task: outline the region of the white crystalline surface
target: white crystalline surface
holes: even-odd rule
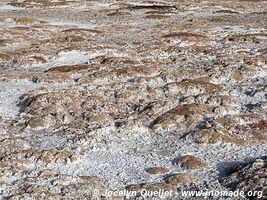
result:
[[[104,0],[98,1],[39,1],[3,0],[0,5],[0,198],[34,199],[38,197],[45,199],[95,199],[90,196],[93,189],[123,190],[132,184],[162,188],[176,186],[165,182],[165,178],[175,174],[186,173],[201,181],[193,184],[188,180],[181,180],[177,187],[182,188],[212,190],[233,190],[222,184],[221,179],[229,176],[229,169],[237,164],[250,162],[256,159],[264,160],[267,153],[267,58],[266,1],[218,1],[214,0],[202,1],[147,1],[143,0],[129,1]],[[193,156],[204,162],[205,168],[192,166],[191,160],[183,166],[178,162],[181,157],[188,155]],[[147,168],[164,167],[165,173],[149,174]],[[247,180],[246,187],[255,189],[254,182]]]
[[[23,109],[20,104],[21,100],[23,97],[23,95],[27,94],[29,91],[42,87],[42,84],[37,84],[29,81],[25,81],[21,80],[23,81],[9,81],[11,82],[4,81],[0,81],[0,116],[9,117],[9,118],[13,118],[17,117],[20,112],[20,109]]]

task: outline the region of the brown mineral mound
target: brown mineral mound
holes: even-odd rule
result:
[[[9,4],[9,5],[17,7],[30,8],[36,7],[47,8],[52,7],[65,6],[69,5],[69,4],[74,1],[66,1],[62,0],[58,1],[51,1],[47,0],[41,1],[36,0],[26,1],[19,1],[15,0],[10,3]]]
[[[166,84],[166,88],[170,93],[172,95],[182,94],[187,96],[193,93],[196,95],[202,93],[211,93],[218,92],[222,90],[222,86],[218,85],[201,80],[196,80],[198,79],[193,80],[187,79],[189,80],[185,80],[178,82],[174,82]]]
[[[171,17],[167,15],[163,15],[157,14],[159,15],[153,14],[155,15],[149,15],[144,18],[149,19],[165,19]]]
[[[152,167],[146,170],[146,172],[150,174],[164,174],[170,171],[168,170],[170,169],[163,167]]]
[[[167,38],[176,38],[184,40],[193,41],[202,40],[207,38],[207,36],[200,34],[195,33],[183,32],[177,32],[179,33],[174,33],[168,34],[162,37]]]
[[[118,190],[125,188],[130,183],[138,183],[129,188],[138,191],[142,189],[152,190],[165,189],[176,191],[180,188],[208,190],[212,188],[225,189],[224,186],[235,189],[266,189],[266,160],[258,161],[240,167],[222,181],[223,186],[218,182],[220,170],[213,167],[221,164],[221,160],[244,160],[248,157],[260,158],[267,147],[266,95],[267,53],[266,0],[220,1],[216,0],[156,1],[146,0],[138,1],[96,0],[91,1],[63,0],[5,0],[0,3],[0,169],[0,198],[23,199],[101,199],[91,195],[92,190],[102,188],[102,180],[91,177],[95,175],[103,177],[108,187]],[[48,169],[56,171],[49,174]],[[182,170],[193,173],[181,173]]]
[[[179,173],[175,174],[170,174],[165,177],[163,181],[150,183],[136,184],[131,185],[127,186],[127,190],[131,191],[135,191],[139,192],[143,189],[147,190],[148,191],[156,191],[160,190],[171,191],[175,191],[178,189],[176,188],[181,188],[199,184],[201,183],[200,178],[192,175],[193,174],[187,173]]]
[[[118,57],[103,57],[103,58],[100,63],[102,64],[106,64],[104,65],[109,64],[109,65],[112,64],[114,65],[119,64],[126,64],[124,65],[131,64],[137,64],[140,62],[130,59],[132,58]],[[131,70],[129,69],[128,69],[129,71]],[[100,59],[102,58],[97,58]]]
[[[213,108],[214,107],[203,104],[192,103],[194,104],[188,104],[180,106],[178,106],[170,110],[164,114],[160,116],[153,121],[150,126],[152,128],[160,128],[179,131],[185,131],[188,129],[192,129],[204,119],[204,116],[207,116],[213,113]]]
[[[16,199],[20,198],[25,199],[34,199],[38,198],[47,199],[62,199],[62,197],[69,199],[73,199],[74,197],[78,199],[92,199],[96,198],[96,199],[100,198],[101,194],[104,194],[106,188],[103,182],[100,178],[92,176],[75,177],[56,173],[52,171],[47,170],[39,173],[30,177],[23,179],[14,181],[12,185],[14,189],[10,191],[9,195],[9,199]],[[97,193],[93,192],[97,190]],[[24,186],[27,185],[27,187]]]
[[[187,155],[183,156],[176,161],[176,164],[182,167],[182,168],[189,169],[197,169],[206,168],[207,166],[207,164],[201,159],[195,156],[191,155]]]
[[[239,12],[231,10],[220,10],[213,12],[215,13],[219,13],[232,14],[238,14]]]
[[[45,71],[48,72],[56,72],[63,73],[74,72],[86,70],[90,67],[87,65],[76,65],[74,66],[65,66],[53,67]]]
[[[253,124],[249,123],[251,122],[243,124],[242,119],[226,116],[227,117],[219,118],[214,121],[214,126],[195,131],[192,134],[195,139],[196,143],[209,144],[213,144],[221,141],[233,143],[243,146],[259,144],[265,143],[267,138],[266,132],[267,128],[267,122],[260,119],[256,120]],[[247,118],[244,115],[243,118]]]
[[[88,33],[93,33],[98,34],[102,33],[101,31],[93,29],[76,28],[71,28],[69,29],[64,30],[61,32],[66,33],[81,33],[79,34]]]
[[[199,178],[200,177],[193,176],[192,174],[188,173],[180,173],[176,174],[173,174],[168,176],[164,179],[167,184],[169,184],[174,185],[179,187],[180,186],[187,186],[193,184],[197,184],[201,182]]]
[[[247,198],[252,199],[259,199],[258,198],[257,194],[251,196],[250,193],[252,191],[261,191],[262,193],[262,197],[258,196],[264,200],[267,196],[267,181],[266,177],[267,169],[267,162],[266,157],[262,159],[258,159],[248,164],[241,164],[236,166],[231,170],[231,174],[221,180],[221,184],[224,186],[234,190],[244,191],[247,197]]]
[[[30,114],[32,119],[29,122],[30,127],[35,128],[48,127],[52,125],[64,123],[69,123],[75,120],[79,115],[81,111],[81,106],[82,102],[80,98],[84,98],[82,93],[73,91],[51,92],[42,92],[42,91],[38,94],[28,94],[25,98],[24,105],[25,103],[25,109],[26,113]]]
[[[135,10],[146,9],[160,10],[164,10],[167,9],[167,10],[171,9],[175,9],[177,8],[173,5],[159,4],[154,3],[156,4],[144,5],[133,5],[129,6],[129,9],[137,9]]]

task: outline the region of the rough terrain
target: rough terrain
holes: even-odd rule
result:
[[[125,190],[133,191],[150,190],[227,190],[262,191],[266,198],[267,192],[266,171],[267,135],[267,0],[200,1],[196,0],[129,1],[101,0],[86,1],[80,0],[67,1],[31,0],[1,0],[0,5],[0,199],[99,199],[106,191]],[[161,197],[146,197],[138,196],[131,199],[157,199]],[[168,199],[186,199],[177,194]],[[111,199],[121,199],[124,197],[111,197]]]

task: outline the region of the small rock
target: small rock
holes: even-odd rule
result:
[[[148,173],[153,175],[156,174],[164,174],[169,172],[169,169],[168,169],[164,167],[151,167],[153,168],[149,168],[149,169],[145,171]]]
[[[177,160],[176,164],[182,167],[182,168],[189,169],[195,169],[206,168],[207,166],[207,165],[204,161],[199,158],[192,155],[187,155],[183,156]]]
[[[167,184],[169,184],[177,186],[184,186],[188,185],[187,186],[192,184],[196,184],[200,182],[199,178],[192,175],[188,173],[177,173],[179,174],[174,174],[169,176],[164,179]]]

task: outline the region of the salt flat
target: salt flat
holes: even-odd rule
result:
[[[108,0],[86,1],[36,1],[5,0],[0,3],[0,198],[9,199],[122,199],[126,197],[104,197],[105,191],[135,191],[136,195],[130,199],[165,199],[161,196],[148,197],[142,195],[142,191],[173,191],[166,199],[193,199],[175,193],[183,190],[192,191],[243,191],[245,199],[266,198],[267,110],[267,23],[267,1],[242,0],[238,1],[219,1],[215,0],[201,1],[142,1],[118,1]],[[250,191],[262,192],[251,196]],[[220,196],[213,197],[215,199],[224,199]]]

